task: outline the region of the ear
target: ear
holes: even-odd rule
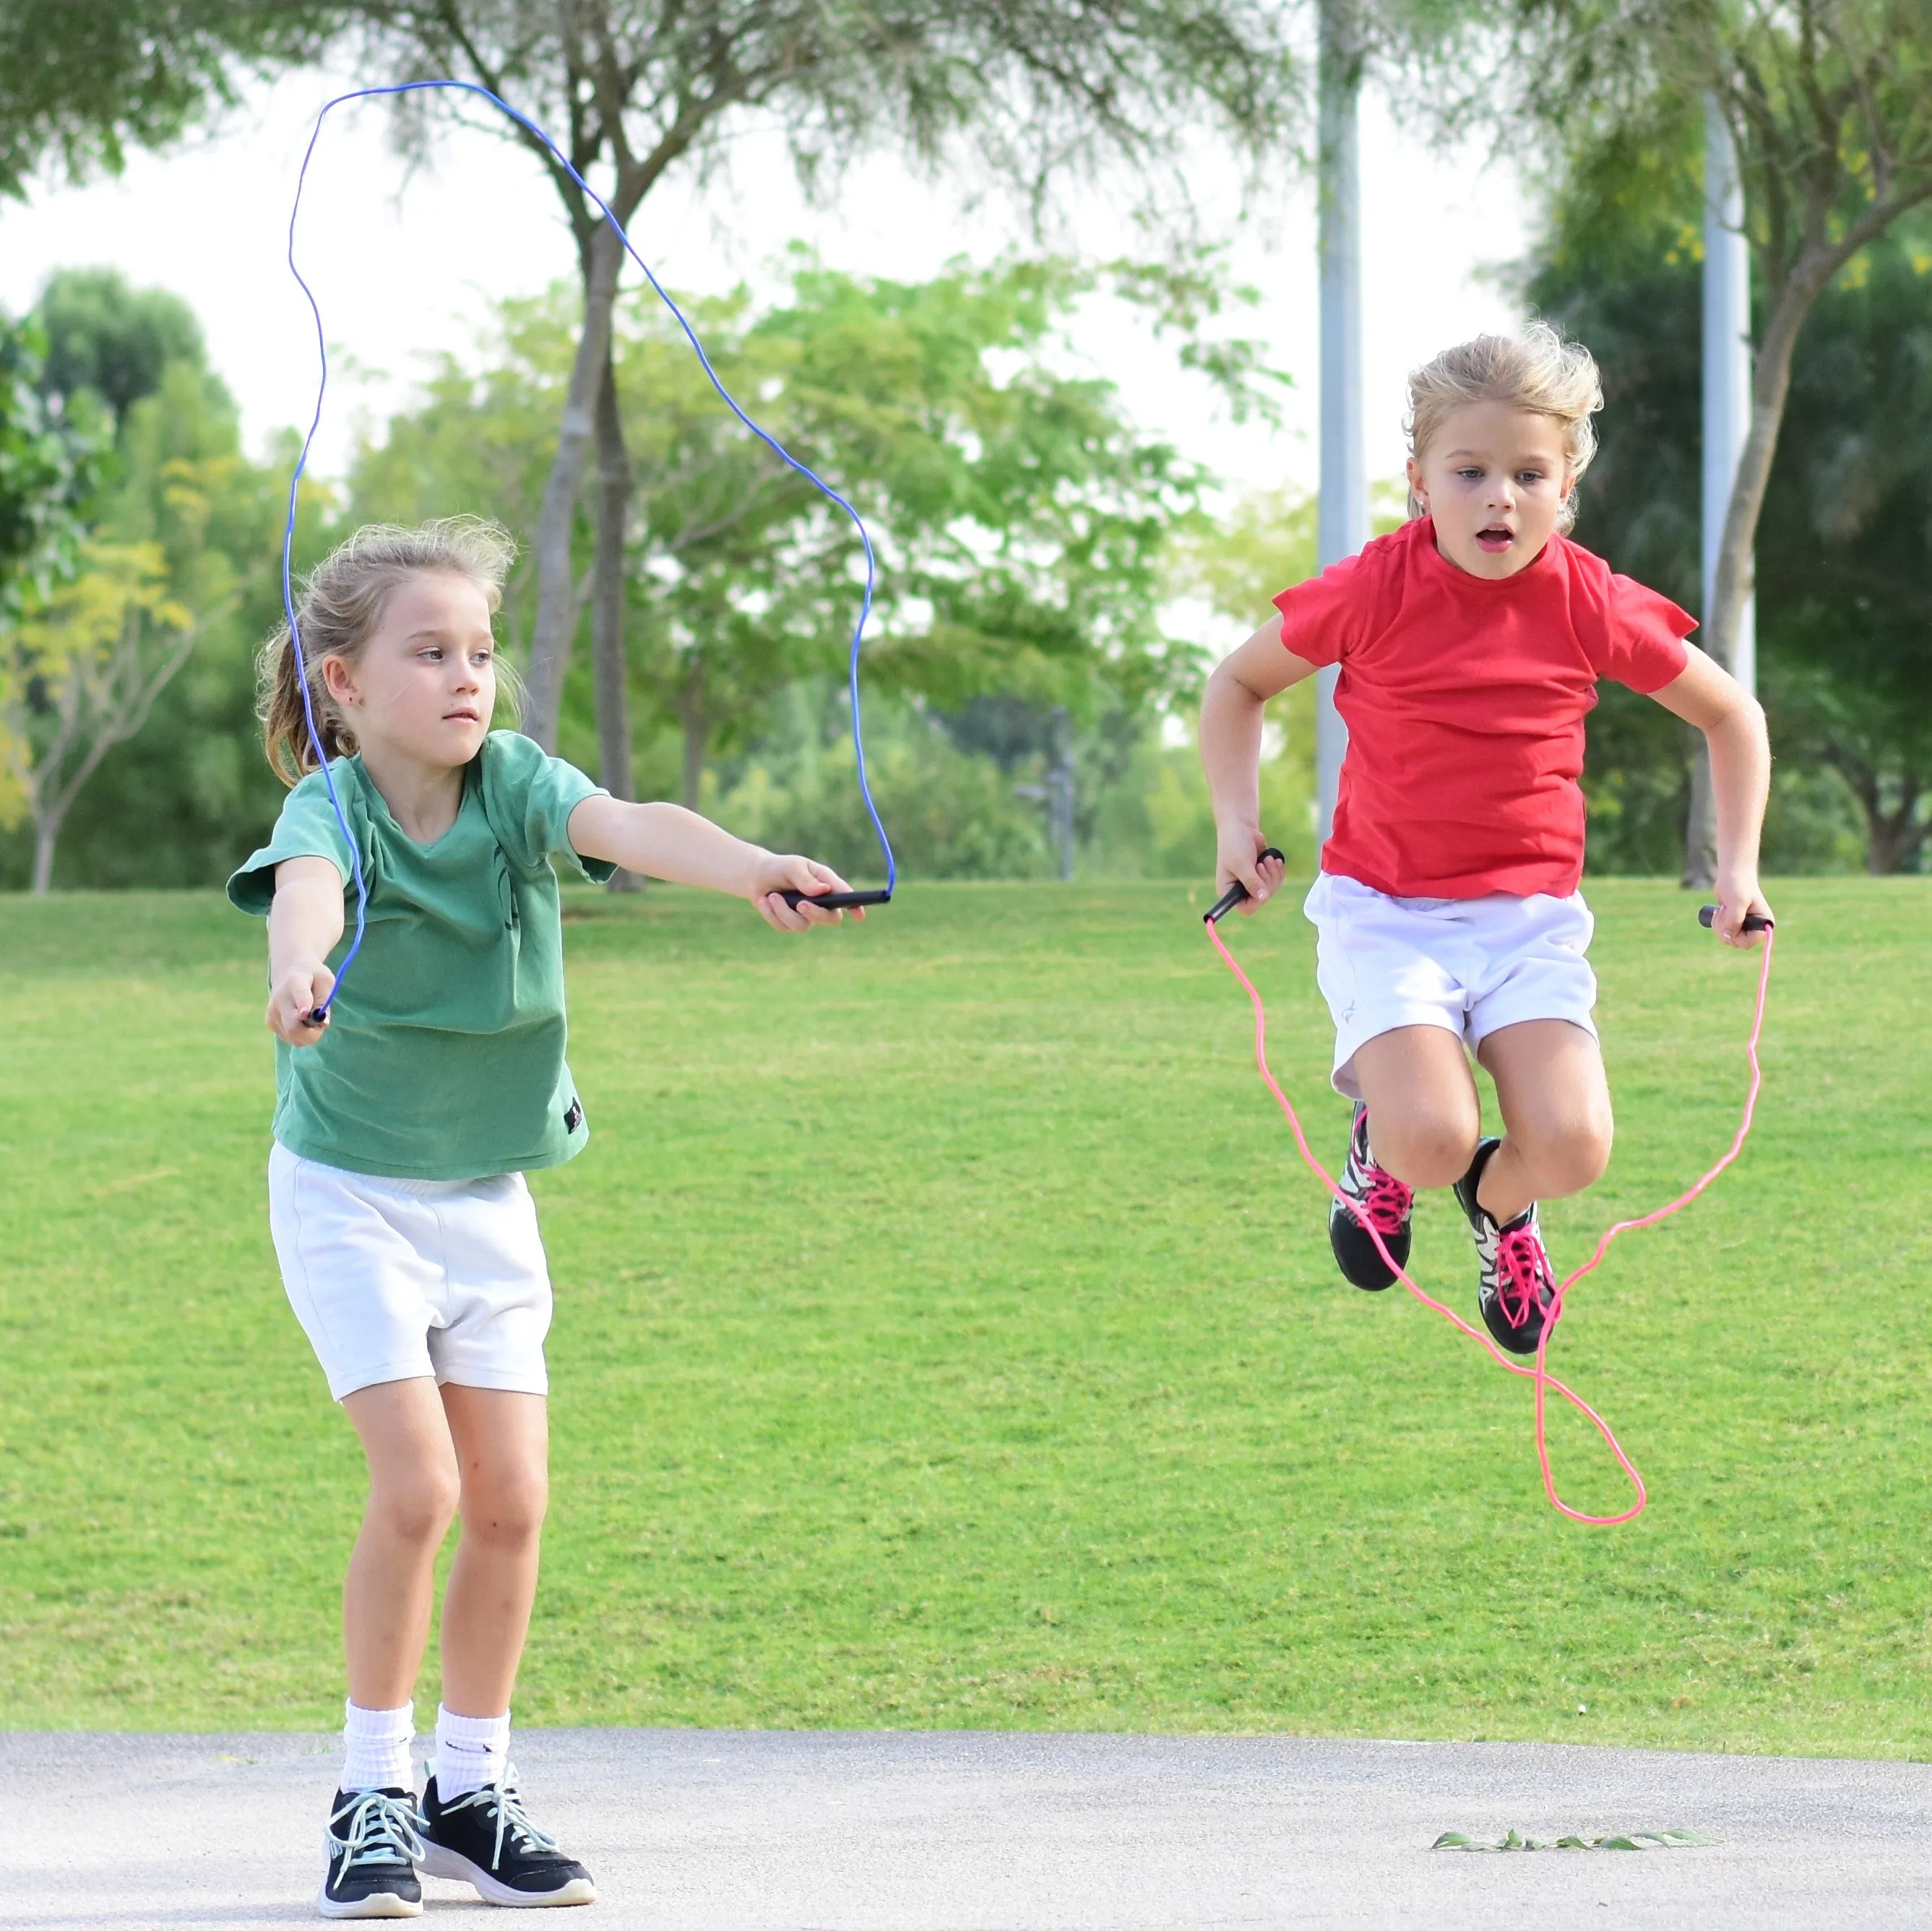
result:
[[[1427,493],[1420,464],[1416,457],[1412,455],[1407,459],[1406,467],[1406,478],[1410,492],[1424,506],[1425,514],[1427,508]]]
[[[340,705],[352,705],[360,703],[359,692],[355,683],[348,665],[339,657],[331,655],[325,657],[321,665],[323,684],[330,697]]]

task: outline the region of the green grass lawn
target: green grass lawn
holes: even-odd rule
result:
[[[1649,1513],[1614,1531],[1570,1525],[1541,1499],[1527,1387],[1406,1297],[1348,1290],[1327,1255],[1322,1199],[1249,1063],[1249,1015],[1181,887],[914,887],[862,929],[783,941],[734,904],[681,893],[571,898],[574,1064],[596,1135],[584,1157],[536,1180],[556,1277],[554,1506],[519,1717],[547,1723],[1073,1727],[1562,1740],[1891,1756],[1928,1754],[1928,1207],[1932,881],[1786,883],[1760,1129],[1739,1168],[1684,1216],[1624,1243],[1574,1300],[1556,1365],[1605,1411],[1652,1485]],[[337,1591],[360,1503],[360,1460],[282,1296],[265,1221],[272,1054],[260,1024],[262,929],[206,895],[0,903],[0,1726],[326,1726],[340,1720]],[[1574,1263],[1603,1223],[1675,1194],[1728,1143],[1741,1099],[1754,963],[1719,950],[1664,883],[1600,881],[1597,958],[1621,1141],[1606,1183],[1546,1216],[1558,1262]],[[1343,1138],[1306,924],[1288,903],[1230,932],[1270,1000],[1276,1067],[1331,1153]],[[1472,1257],[1452,1203],[1431,1197],[1419,1213],[1417,1271],[1472,1309]],[[1560,1481],[1579,1504],[1621,1507],[1621,1481],[1594,1438],[1567,1414],[1553,1425]]]

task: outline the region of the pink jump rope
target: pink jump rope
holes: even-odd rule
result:
[[[1546,1369],[1546,1354],[1570,1287],[1599,1265],[1613,1240],[1626,1231],[1653,1226],[1697,1199],[1738,1157],[1750,1129],[1762,1079],[1758,1049],[1764,1020],[1774,934],[1772,921],[1752,915],[1744,920],[1744,928],[1766,934],[1754,1018],[1747,1047],[1751,1077],[1740,1123],[1728,1150],[1686,1192],[1645,1216],[1616,1222],[1603,1234],[1590,1258],[1558,1282],[1532,1366],[1510,1360],[1490,1339],[1426,1292],[1393,1260],[1381,1234],[1364,1213],[1347,1198],[1312,1153],[1296,1112],[1269,1068],[1266,1051],[1264,1007],[1260,994],[1226,946],[1218,931],[1219,920],[1250,895],[1238,882],[1204,916],[1204,928],[1216,950],[1248,995],[1255,1015],[1255,1055],[1260,1075],[1286,1117],[1304,1161],[1332,1195],[1352,1213],[1368,1234],[1381,1258],[1412,1297],[1482,1345],[1505,1370],[1534,1382],[1535,1442],[1546,1494],[1552,1507],[1573,1521],[1592,1526],[1611,1526],[1631,1521],[1645,1510],[1648,1499],[1642,1478],[1608,1424],[1588,1402]],[[1554,1483],[1546,1435],[1546,1404],[1550,1390],[1568,1402],[1595,1427],[1633,1487],[1635,1503],[1619,1514],[1597,1516],[1574,1509],[1562,1500]],[[1706,904],[1698,915],[1705,927],[1712,925],[1715,907]],[[1259,856],[1281,859],[1281,852],[1269,847]]]

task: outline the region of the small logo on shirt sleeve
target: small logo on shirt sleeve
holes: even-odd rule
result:
[[[583,1125],[585,1116],[580,1100],[574,1096],[563,1116],[563,1123],[567,1133],[573,1134]]]

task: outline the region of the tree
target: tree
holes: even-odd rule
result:
[[[70,724],[60,768],[70,778],[129,690],[133,673],[168,669],[165,679],[140,677],[130,722],[146,703],[146,721],[131,736],[118,736],[63,808],[57,828],[58,876],[99,885],[200,885],[218,878],[272,818],[279,791],[256,748],[253,655],[280,613],[278,551],[287,465],[255,465],[242,455],[233,401],[200,361],[197,330],[194,355],[159,370],[152,392],[128,399],[111,443],[103,433],[78,544],[64,581],[52,577],[29,601],[24,637],[0,622],[0,646],[28,761],[41,760],[62,730],[60,672],[85,672],[94,686],[64,694],[87,707]],[[31,883],[37,858],[32,835],[0,838],[0,868],[10,881]],[[48,363],[76,354],[99,332],[68,333],[74,314],[61,309],[47,334]],[[304,491],[298,524],[298,564],[316,549],[317,496]],[[124,653],[132,619],[136,662],[123,657],[107,689],[108,632]],[[88,311],[110,338],[129,333],[110,306]],[[169,668],[169,645],[182,643],[184,627],[194,643],[184,661]],[[25,796],[16,785],[8,816],[27,820]],[[98,409],[91,390],[81,389],[65,407]],[[189,624],[159,620],[164,604],[190,613]],[[125,291],[137,314],[151,294]],[[40,787],[44,801],[62,788],[50,778]],[[92,654],[75,649],[91,632]]]
[[[1820,295],[1795,351],[1784,433],[1767,485],[1760,531],[1760,607],[1766,696],[1782,750],[1766,840],[1768,862],[1798,866],[1833,862],[1846,809],[1863,811],[1864,862],[1880,871],[1911,863],[1922,845],[1932,769],[1922,724],[1932,703],[1932,222],[1919,215],[1874,243]],[[1642,130],[1605,143],[1554,199],[1524,291],[1532,304],[1592,346],[1605,369],[1602,449],[1582,487],[1579,538],[1694,610],[1700,597],[1698,531],[1700,156],[1693,129],[1666,147]],[[1684,733],[1654,707],[1612,688],[1593,717],[1585,781],[1592,798],[1592,865],[1652,870],[1681,850],[1687,800]]]
[[[184,664],[199,628],[188,610],[167,595],[164,559],[158,544],[116,545],[91,540],[82,545],[78,573],[34,600],[0,648],[0,754],[8,784],[0,793],[0,824],[23,808],[34,828],[32,889],[39,895],[49,891],[58,832],[76,796],[109,751],[141,729],[158,695]]]
[[[178,361],[205,367],[206,348],[200,322],[184,301],[164,289],[133,290],[114,268],[62,269],[50,277],[37,304],[37,315],[50,343],[40,382],[44,391],[58,402],[86,391],[105,406],[116,425],[133,403],[158,391],[169,365]]]
[[[1753,374],[1751,421],[1727,511],[1705,644],[1729,664],[1742,613],[1754,588],[1754,544],[1785,412],[1798,337],[1819,297],[1862,250],[1932,197],[1932,0],[1516,0],[1499,64],[1486,76],[1505,113],[1526,112],[1571,152],[1601,143],[1616,125],[1650,130],[1664,147],[1714,98],[1732,132],[1745,184],[1748,232],[1764,304]],[[1694,766],[1684,882],[1707,886],[1714,868],[1714,819],[1706,766],[1700,754]]]
[[[78,511],[98,481],[98,440],[83,421],[68,421],[41,394],[46,349],[45,332],[34,319],[15,325],[0,314],[0,626],[16,615],[29,587],[46,588],[55,574],[70,564],[82,527]]]
[[[1184,335],[1178,352],[1239,395],[1257,381],[1251,343],[1204,340],[1213,291],[1118,268],[1103,275],[1055,261],[952,270],[916,285],[836,274],[797,256],[784,296],[760,305],[745,292],[692,301],[719,369],[802,458],[842,477],[875,535],[883,573],[866,661],[867,684],[950,716],[986,696],[1086,717],[1118,703],[1138,712],[1190,674],[1189,661],[1159,631],[1160,559],[1169,534],[1190,516],[1202,479],[1168,447],[1135,433],[1110,385],[1058,373],[1054,361],[1074,303],[1101,282],[1125,289]],[[624,574],[628,622],[640,637],[629,685],[682,739],[681,794],[694,802],[706,763],[745,744],[783,686],[841,671],[860,592],[860,552],[849,523],[730,417],[654,298],[618,305],[613,361],[636,478]],[[526,529],[537,512],[541,451],[566,397],[573,314],[562,297],[505,304],[489,369],[476,375],[446,364],[422,408],[392,422],[382,445],[360,453],[351,480],[355,514],[414,516],[461,500]],[[508,586],[508,628],[528,611],[529,572]],[[580,568],[595,538],[580,516],[574,556]],[[600,735],[614,713],[605,691],[598,702]]]
[[[232,101],[236,63],[262,66],[306,58],[340,9],[290,0],[0,0],[0,196],[22,196],[28,176],[50,160],[78,178],[99,169],[119,173],[128,145],[158,147],[172,140],[209,107]]]
[[[1764,506],[1760,574],[1772,677],[1767,694],[1788,745],[1840,774],[1865,814],[1867,867],[1875,874],[1922,868],[1932,830],[1932,223],[1924,230],[1876,244],[1822,296],[1793,367],[1785,448]]]
[[[778,0],[750,8],[718,0],[366,0],[355,9],[366,37],[363,70],[406,76],[458,73],[478,82],[542,124],[556,127],[578,172],[602,175],[608,205],[627,224],[649,192],[674,168],[720,166],[733,133],[762,125],[782,130],[808,181],[874,141],[890,138],[928,163],[970,130],[978,162],[1045,195],[1070,167],[1105,152],[1146,163],[1212,125],[1257,153],[1282,127],[1291,103],[1281,17],[1261,0],[1192,0],[1184,8],[1135,0],[893,1],[865,10],[828,10],[813,0]],[[582,323],[536,535],[538,583],[530,668],[532,730],[551,743],[578,607],[570,552],[575,502],[593,443],[599,477],[593,646],[607,690],[622,687],[622,582],[630,469],[614,394],[610,323],[622,261],[614,238],[581,190],[536,138],[513,124],[506,132],[530,148],[556,187],[578,245],[584,301]],[[464,101],[410,97],[419,131],[437,112],[467,113]],[[620,790],[628,773],[603,774]]]
[[[46,345],[44,333],[34,321],[16,325],[0,315],[0,665],[18,649],[25,614],[74,569],[84,531],[80,508],[98,479],[99,442],[61,418],[40,394]],[[26,793],[11,772],[26,751],[13,736],[7,711],[0,706],[0,826],[14,823],[27,805]]]

